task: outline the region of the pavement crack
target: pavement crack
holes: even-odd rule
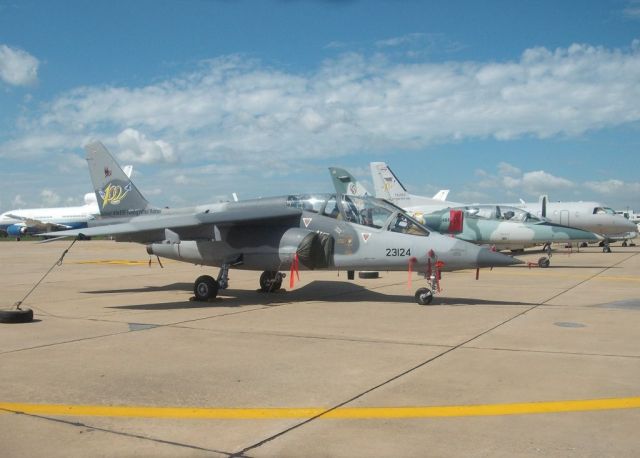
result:
[[[67,420],[40,415],[4,409],[0,409],[1,411],[18,415],[23,415],[29,417],[47,421],[59,423],[78,428],[85,428],[110,434],[154,442],[161,444],[174,446],[218,454],[229,457],[233,455],[229,452],[206,448],[180,442],[172,441],[120,431],[94,426],[82,422]]]

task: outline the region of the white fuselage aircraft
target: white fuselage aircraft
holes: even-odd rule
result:
[[[88,222],[95,219],[100,213],[95,193],[87,193],[84,197],[85,204],[80,206],[22,209],[10,210],[0,215],[0,234],[13,237],[20,241],[21,236],[61,230],[88,228]],[[132,165],[124,166],[124,173],[130,178],[132,171]]]

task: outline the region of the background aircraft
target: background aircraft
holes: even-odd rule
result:
[[[85,204],[81,206],[23,209],[10,210],[0,215],[0,233],[5,236],[12,236],[19,240],[24,235],[33,235],[45,232],[83,228],[87,227],[89,221],[94,220],[100,213],[95,193],[87,193],[84,197]],[[123,168],[126,176],[131,177],[133,166],[128,165]]]
[[[520,209],[490,205],[448,207],[444,209],[432,210],[438,206],[433,204],[422,206],[408,206],[404,209],[426,226],[441,233],[451,234],[460,239],[474,243],[492,245],[501,250],[520,250],[526,247],[552,242],[598,241],[602,238],[593,233],[550,223],[542,220]],[[366,192],[365,188],[345,169],[330,167],[330,173],[337,193]],[[541,258],[538,264],[542,267],[548,267],[550,261],[546,258]]]
[[[431,288],[421,288],[414,293],[418,303],[425,304],[431,302],[439,271],[519,264],[519,260],[469,243],[429,231],[398,207],[370,197],[361,198],[328,194],[306,194],[211,204],[181,209],[157,209],[149,204],[101,143],[92,143],[86,147],[90,172],[103,218],[93,222],[99,226],[44,235],[76,236],[113,235],[117,241],[133,241],[146,244],[148,254],[202,265],[221,266],[217,279],[204,274],[194,282],[194,293],[197,300],[207,300],[216,296],[219,289],[227,288],[229,268],[261,270],[260,287],[264,292],[279,289],[284,276],[280,271],[290,269],[292,287],[293,277],[299,269],[358,270],[409,270],[426,272],[431,282]]]
[[[604,239],[604,251],[609,251],[608,242],[624,237],[627,233],[636,231],[637,227],[621,215],[616,215],[613,210],[597,202],[548,202],[547,196],[543,196],[538,203],[528,203],[524,202],[499,204],[494,205],[502,208],[506,206],[524,210],[536,216],[544,218],[553,223],[580,229],[602,235]],[[386,199],[406,209],[422,208],[426,211],[433,211],[444,208],[443,203],[436,200],[410,194],[387,165],[383,162],[371,162],[370,166],[376,197]],[[446,202],[446,207],[457,207],[467,205],[453,202]]]

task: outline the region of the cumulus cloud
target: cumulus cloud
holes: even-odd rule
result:
[[[40,194],[41,199],[44,205],[49,206],[53,206],[59,204],[62,198],[55,192],[49,189],[43,189]]]
[[[498,165],[498,169],[500,174],[505,176],[514,177],[520,176],[523,172],[518,168],[508,163],[504,162],[500,162]]]
[[[198,159],[221,162],[240,161],[243,165],[262,164],[266,156],[277,164],[290,160],[398,150],[417,150],[439,143],[469,139],[494,138],[504,140],[525,137],[579,136],[587,131],[640,122],[640,46],[633,45],[626,49],[611,49],[578,44],[559,49],[529,48],[517,60],[487,63],[464,61],[398,63],[381,53],[369,58],[355,52],[324,61],[316,71],[302,74],[284,71],[241,56],[228,56],[201,63],[195,71],[141,87],[83,87],[64,93],[36,113],[26,113],[13,138],[0,145],[0,156],[16,157],[27,152],[34,158],[64,148],[81,146],[88,138],[98,138],[108,143],[117,143],[125,150],[119,158],[148,163]],[[515,169],[508,176],[517,177]]]
[[[32,84],[37,81],[37,73],[39,62],[35,57],[20,49],[1,44],[0,47],[0,79],[7,84],[17,86],[23,86]]]
[[[20,194],[17,194],[12,200],[12,207],[15,208],[20,208],[25,206],[26,204],[26,202],[25,202]]]
[[[543,170],[523,172],[517,167],[505,162],[501,162],[497,164],[497,173],[493,174],[481,169],[475,170],[475,175],[479,177],[479,181],[474,183],[474,186],[480,188],[502,190],[502,193],[511,196],[524,194],[534,196],[568,190],[577,186],[574,182],[565,178],[556,176]]]
[[[122,160],[141,163],[175,162],[176,158],[172,146],[167,142],[160,140],[150,140],[143,134],[135,129],[127,128],[117,136],[117,140],[120,147],[120,152],[119,156]]]
[[[628,18],[635,20],[640,20],[640,0],[631,0],[623,10],[623,14]]]
[[[620,180],[612,179],[611,180],[586,182],[585,186],[589,189],[602,195],[609,196],[627,195],[636,196],[640,193],[640,182],[632,183],[627,183]]]
[[[525,191],[530,194],[542,194],[549,193],[553,191],[571,188],[575,186],[573,182],[567,179],[561,177],[557,177],[541,170],[540,171],[536,171],[524,173],[522,177],[522,186]]]

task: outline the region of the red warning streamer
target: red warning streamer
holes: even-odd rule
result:
[[[294,272],[299,282],[299,261],[298,254],[296,253],[291,263],[290,274],[290,288],[293,288],[295,283],[294,276]]]
[[[437,291],[440,292],[441,290],[440,288],[441,272],[442,267],[444,267],[444,262],[442,261],[437,261],[436,264],[436,279]]]

